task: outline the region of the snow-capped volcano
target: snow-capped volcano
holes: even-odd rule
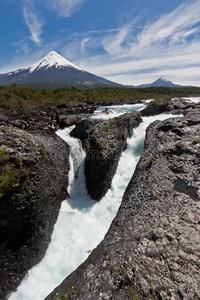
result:
[[[53,89],[59,87],[71,87],[72,85],[78,88],[91,88],[98,87],[121,86],[118,84],[97,76],[81,69],[77,66],[66,59],[54,51],[50,51],[47,55],[37,62],[28,68],[24,69],[20,69],[15,71],[4,74],[0,74],[0,85],[10,85],[14,83],[20,85],[38,88],[44,87]]]
[[[37,62],[30,67],[30,73],[31,73],[36,70],[43,69],[43,68],[46,70],[54,66],[57,68],[67,67],[71,67],[80,70],[82,70],[74,64],[69,61],[60,55],[57,52],[53,51],[52,51],[47,54],[47,55]]]

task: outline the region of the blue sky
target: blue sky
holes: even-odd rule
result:
[[[52,50],[56,51],[63,56],[80,67],[95,74],[120,83],[134,85],[153,82],[161,76],[178,84],[200,86],[200,0],[185,1],[181,0],[0,0],[0,22],[1,26],[0,35],[0,74],[23,67],[27,67],[34,63]]]

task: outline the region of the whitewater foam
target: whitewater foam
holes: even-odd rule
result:
[[[95,110],[93,115],[88,119],[92,120],[105,120],[117,117],[127,112],[137,111],[142,110],[146,105],[143,103],[139,103],[141,104],[127,105],[122,105],[104,106],[99,106],[97,110]]]

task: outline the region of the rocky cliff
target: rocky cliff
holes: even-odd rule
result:
[[[86,186],[88,191],[92,198],[96,200],[100,200],[111,186],[112,179],[116,171],[119,159],[122,152],[126,147],[126,142],[127,138],[132,136],[133,132],[133,128],[135,128],[139,125],[142,120],[140,112],[131,112],[123,115],[109,120],[97,123],[91,131],[89,137],[89,146],[86,155],[85,170],[86,182]]]
[[[69,165],[69,146],[55,134],[52,130],[28,132],[17,128],[10,125],[10,127],[0,127],[0,207],[0,279],[0,299],[5,299],[6,295],[17,287],[25,274],[32,266],[40,261],[44,255],[50,240],[53,227],[56,221],[61,203],[67,196],[68,177]]]
[[[185,117],[165,120],[161,122],[157,121],[150,125],[147,132],[144,152],[124,195],[119,211],[113,221],[109,230],[104,239],[83,264],[63,281],[46,299],[56,299],[64,294],[68,299],[82,300],[89,299],[101,300],[144,299],[187,299],[195,300],[200,299],[200,238],[200,150],[200,109],[193,109]]]

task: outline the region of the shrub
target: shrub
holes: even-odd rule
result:
[[[194,145],[199,143],[200,141],[199,139],[195,138],[194,137],[191,141],[192,144]]]

